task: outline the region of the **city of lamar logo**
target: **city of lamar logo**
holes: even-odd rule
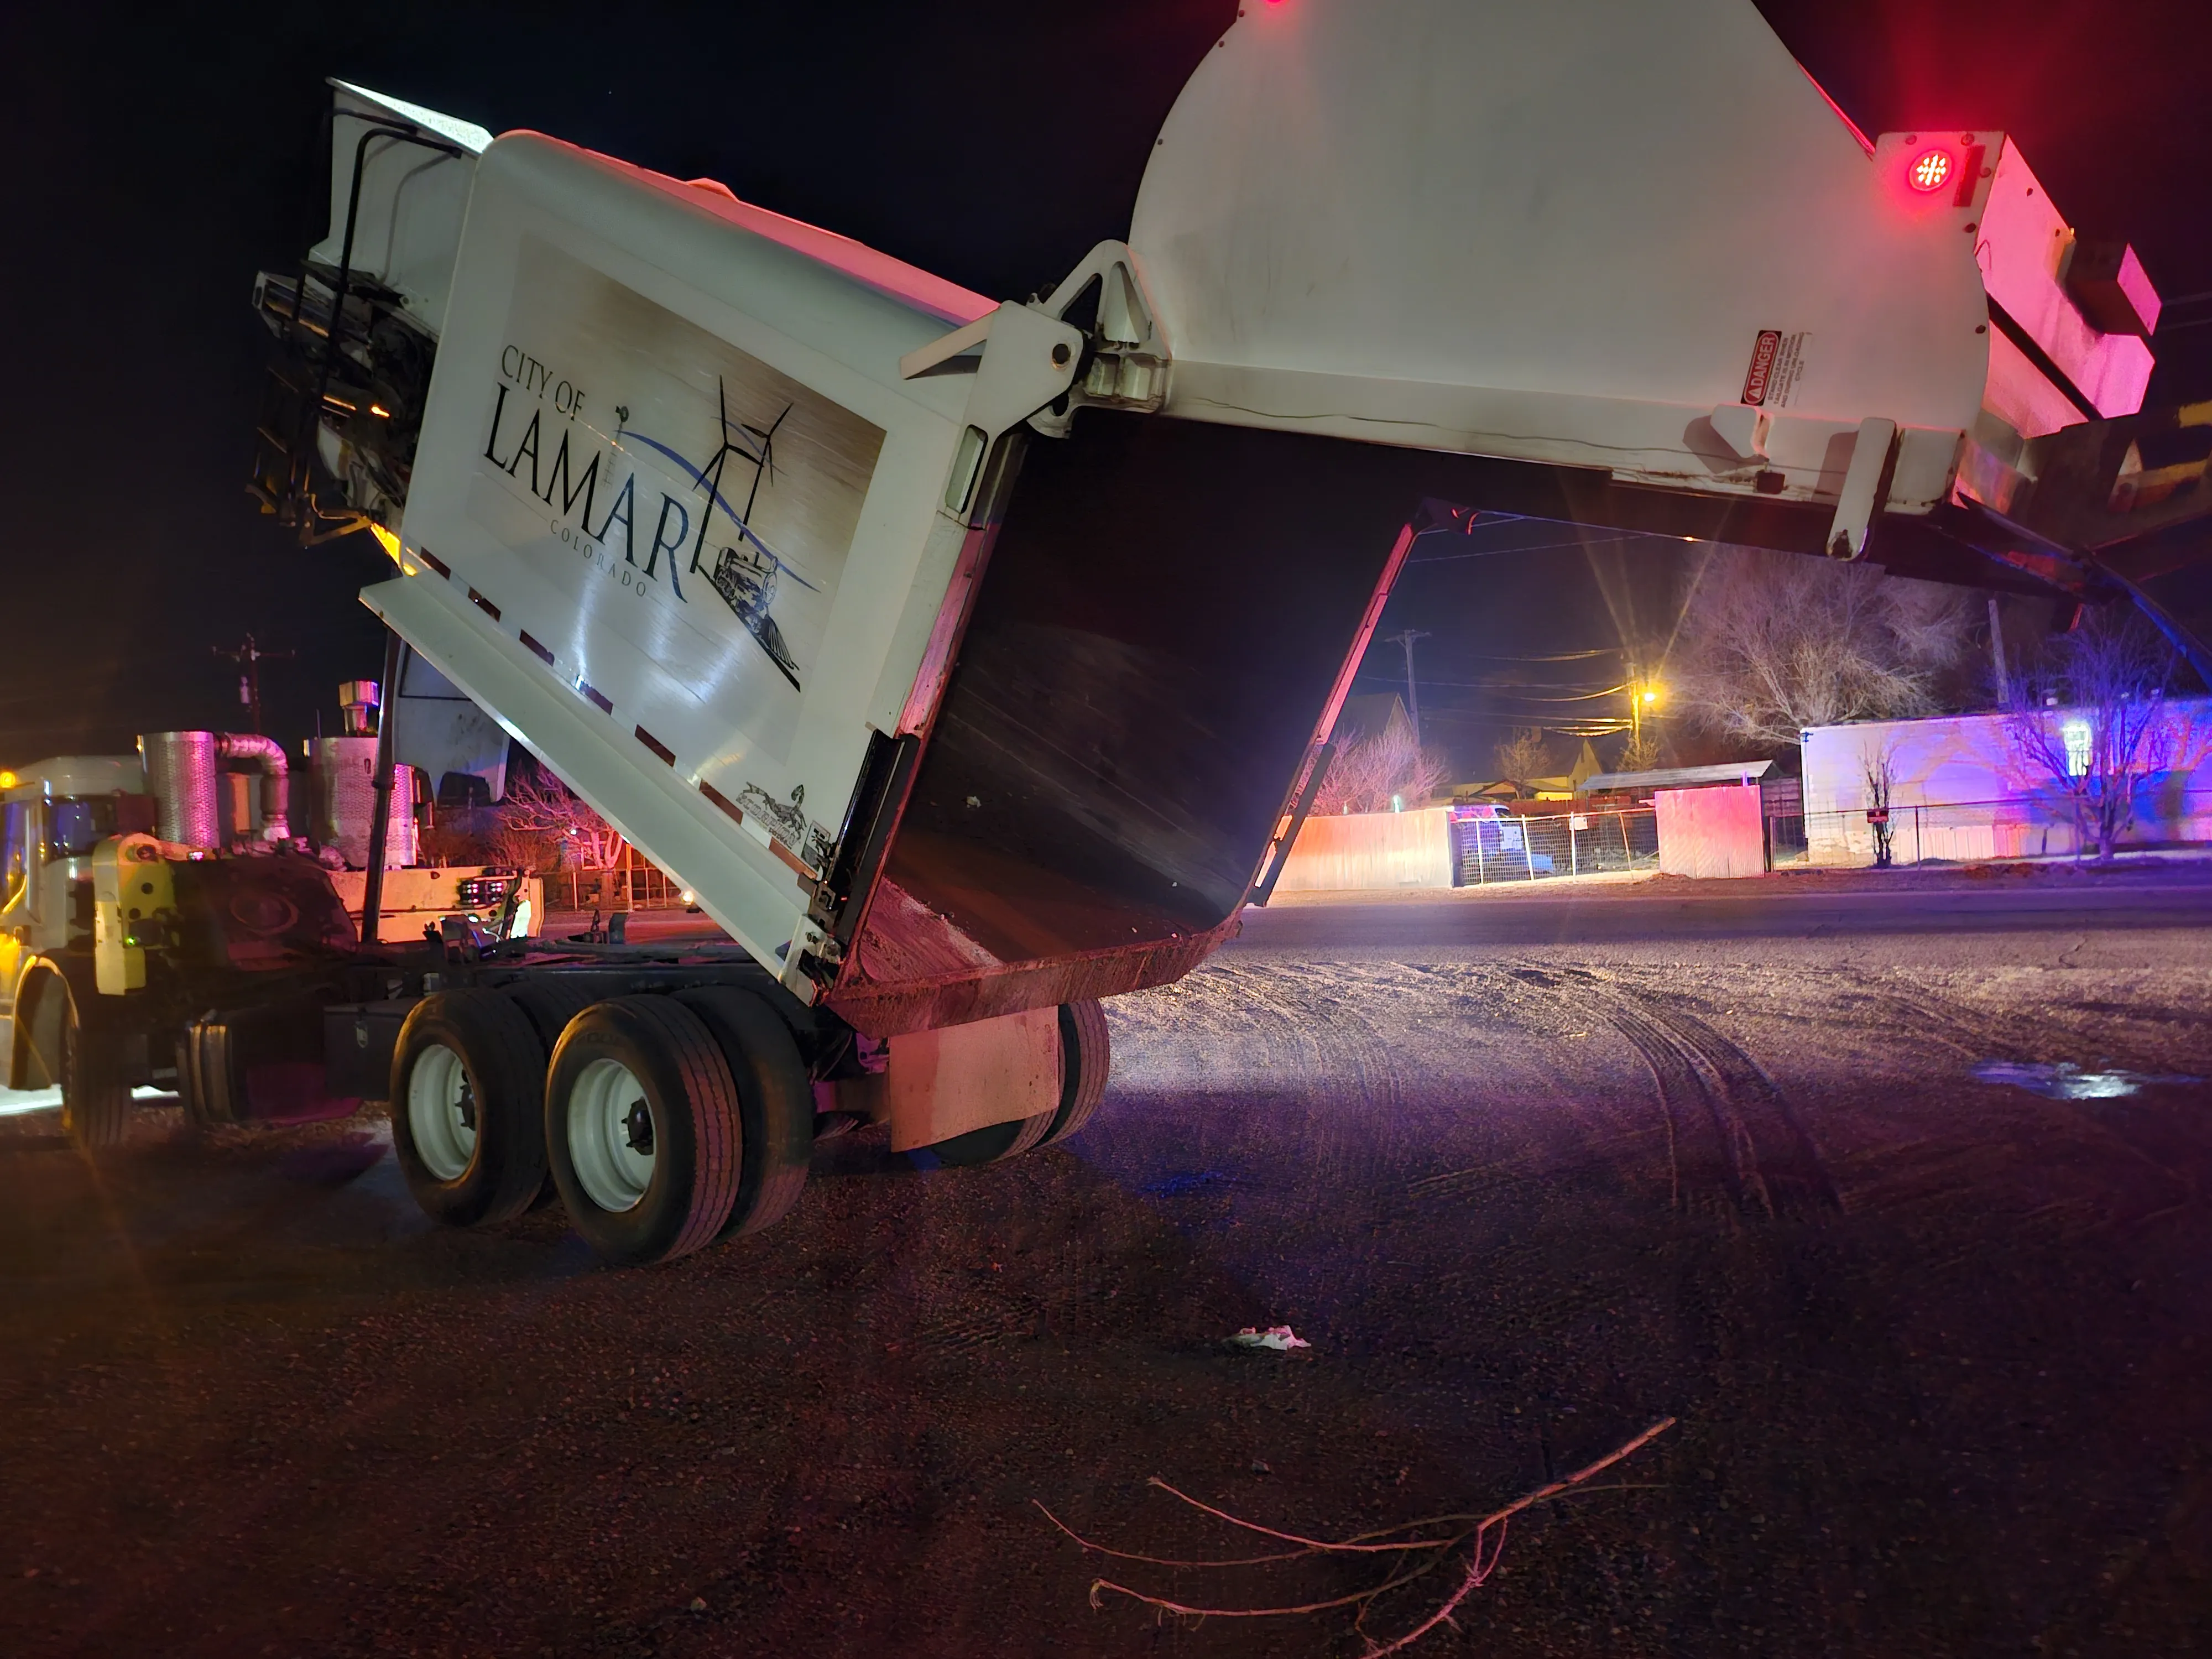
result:
[[[690,544],[685,573],[702,575],[795,690],[801,690],[798,665],[772,612],[781,578],[787,577],[811,591],[819,592],[752,529],[750,522],[763,481],[775,482],[773,439],[790,405],[765,429],[730,421],[725,388],[718,377],[719,445],[702,468],[670,444],[627,428],[629,410],[617,405],[615,452],[630,441],[644,444],[686,474],[703,497],[695,520],[687,503],[662,490],[651,545],[642,566],[635,556],[637,471],[625,476],[596,529],[592,524],[602,453],[596,446],[580,475],[570,456],[570,435],[584,397],[562,380],[553,394],[556,412],[569,417],[550,458],[542,453],[542,406],[533,410],[509,457],[498,456],[509,384],[550,378],[544,366],[509,347],[504,355],[519,367],[499,383],[483,459],[520,483],[523,461],[530,465],[530,494],[576,522],[589,540],[611,548],[615,523],[621,521],[623,562],[647,579],[659,580],[660,556],[670,556],[665,579],[676,599],[689,605],[677,564]],[[744,511],[740,514],[723,495],[725,468],[732,457],[754,468]],[[738,541],[715,549],[708,564],[708,538],[718,508],[733,528]]]

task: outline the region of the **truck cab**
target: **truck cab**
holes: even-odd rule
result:
[[[57,1082],[58,1056],[38,1012],[44,977],[64,975],[67,957],[88,957],[92,937],[91,862],[100,842],[136,824],[135,803],[143,799],[143,778],[137,757],[80,756],[50,758],[18,770],[0,772],[0,1081],[13,1088],[41,1088]]]

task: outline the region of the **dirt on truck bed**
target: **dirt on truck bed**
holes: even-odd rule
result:
[[[1577,1494],[1516,1518],[1495,1576],[1418,1650],[1502,1655],[2159,1654],[2212,1650],[2212,950],[2187,908],[2115,924],[1838,937],[1777,924],[1765,937],[1443,943],[1403,906],[1422,943],[1328,946],[1273,916],[1182,984],[1109,1004],[1115,1082],[1095,1124],[1068,1145],[988,1170],[915,1170],[866,1132],[823,1144],[800,1208],[781,1226],[650,1272],[599,1270],[555,1209],[472,1235],[435,1231],[411,1208],[379,1122],[198,1138],[161,1110],[97,1169],[57,1146],[50,1116],[0,1118],[0,1651],[15,1655],[1335,1655],[1361,1650],[1350,1613],[1194,1622],[1089,1590],[1101,1575],[1200,1606],[1323,1601],[1375,1580],[1364,1562],[1200,1572],[1086,1555],[1042,1514],[1133,1552],[1180,1559],[1267,1553],[1146,1485],[1150,1476],[1276,1528],[1337,1538],[1426,1514],[1490,1509],[1672,1415],[1676,1426]],[[1406,1629],[1461,1575],[1452,1564],[1374,1608],[1371,1633]],[[1285,1324],[1313,1346],[1278,1354],[1224,1343],[1241,1328]]]

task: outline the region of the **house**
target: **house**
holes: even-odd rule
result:
[[[1992,713],[1810,727],[1801,733],[1806,832],[1810,863],[1863,866],[1874,859],[1870,769],[1886,767],[1894,857],[1901,863],[1936,858],[1966,861],[2076,853],[2075,806],[2058,781],[2021,750],[2012,714]],[[2212,841],[2212,698],[2168,698],[2152,738],[2157,763],[2136,795],[2128,841],[2137,843]],[[2071,748],[2077,731],[2085,757],[2094,727],[2088,712],[2053,708],[2040,713]]]
[[[1479,801],[1530,800],[1568,802],[1581,792],[1584,780],[1602,771],[1591,743],[1586,738],[1569,774],[1516,779],[1500,779],[1485,783],[1468,783],[1451,787],[1448,795],[1452,803],[1463,805]]]

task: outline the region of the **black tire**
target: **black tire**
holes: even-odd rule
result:
[[[58,1076],[63,1097],[62,1122],[64,1133],[78,1150],[88,1154],[106,1151],[122,1144],[127,1134],[131,1109],[131,1092],[119,1069],[119,1044],[115,1036],[85,1020],[75,992],[62,975],[55,974],[42,995],[61,998]]]
[[[520,1008],[536,1032],[544,1054],[550,1056],[568,1022],[608,994],[607,976],[556,973],[532,977],[501,988],[501,993]],[[558,1194],[549,1167],[527,1208],[534,1212],[557,1201]],[[543,1079],[532,1109],[543,1135]]]
[[[1103,1096],[1110,1069],[1110,1042],[1100,1002],[1093,1000],[1062,1005],[1058,1012],[1062,1048],[1062,1089],[1060,1105],[1040,1145],[1054,1145],[1079,1132],[1092,1118]]]
[[[546,1054],[550,1054],[568,1023],[588,1006],[616,993],[605,976],[550,973],[534,976],[502,988],[500,993],[519,1006],[536,1031]]]
[[[760,1231],[784,1217],[798,1201],[808,1176],[812,1156],[814,1108],[811,1079],[793,1034],[762,996],[735,987],[710,987],[679,993],[676,1000],[696,1013],[714,1035],[729,1066],[740,1103],[742,1158],[737,1198],[720,1235],[725,1237]]]
[[[545,1139],[554,1179],[574,1226],[599,1257],[615,1265],[641,1266],[686,1255],[713,1241],[726,1222],[737,1200],[744,1160],[740,1094],[719,1042],[700,1015],[672,997],[645,994],[597,1003],[570,1021],[554,1054],[545,1089]]]
[[[987,1126],[911,1152],[908,1156],[913,1162],[925,1168],[935,1166],[975,1167],[1010,1159],[1042,1144],[1057,1113],[1050,1111],[1024,1119]]]
[[[497,992],[466,989],[428,995],[409,1012],[395,1047],[390,1089],[392,1134],[398,1162],[416,1200],[428,1216],[447,1225],[468,1226],[512,1220],[527,1209],[544,1182],[546,1165],[542,1106],[546,1052],[522,1009]]]

